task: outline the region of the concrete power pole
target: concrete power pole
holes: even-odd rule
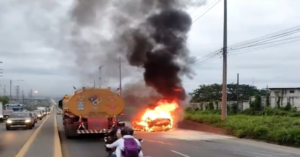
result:
[[[7,96],[6,89],[6,85],[4,85],[3,88],[3,95],[6,96]]]
[[[10,99],[12,99],[12,80],[10,80]]]
[[[227,0],[224,0],[224,15],[223,38],[223,68],[222,85],[222,102],[221,109],[222,111],[221,120],[225,120],[227,116]]]
[[[94,78],[94,89],[96,86],[96,80]]]
[[[22,104],[24,104],[24,91],[22,89]]]
[[[20,98],[19,85],[17,85],[16,88],[16,99],[19,103]]]
[[[0,78],[3,77],[2,75],[3,74],[3,69],[2,70],[0,65]],[[4,83],[3,86],[1,85],[1,81],[0,81],[0,87],[2,87],[4,89]],[[3,92],[3,96],[5,96],[5,91]],[[4,62],[0,61],[0,64],[2,64]],[[1,94],[0,95],[1,96]],[[1,92],[0,93],[1,93]]]
[[[104,65],[100,65],[102,66],[99,66],[99,76],[100,74],[99,79],[99,86],[101,89],[102,85],[102,69]]]

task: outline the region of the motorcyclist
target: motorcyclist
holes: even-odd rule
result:
[[[120,121],[117,122],[113,125],[111,130],[108,132],[108,136],[113,137],[117,137],[118,139],[122,137],[121,134],[121,130],[124,126],[125,128],[125,123]]]
[[[124,127],[121,131],[122,138],[118,139],[118,140],[111,144],[106,144],[106,147],[109,148],[116,148],[115,153],[110,157],[143,157],[143,153],[141,149],[141,144],[139,140],[133,137],[134,131],[133,129],[128,127]]]

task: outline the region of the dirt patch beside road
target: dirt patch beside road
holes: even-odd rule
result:
[[[178,128],[182,129],[186,129],[200,131],[212,133],[216,134],[225,135],[229,135],[227,131],[224,129],[219,128],[212,126],[204,124],[191,121],[187,120],[182,120],[184,121],[179,122],[177,126],[178,126]]]

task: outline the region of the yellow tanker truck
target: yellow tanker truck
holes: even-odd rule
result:
[[[68,138],[74,137],[83,134],[104,134],[109,129],[110,129],[116,116],[117,116],[123,112],[125,105],[124,101],[118,94],[111,92],[109,88],[89,88],[83,87],[82,89],[78,90],[72,95],[66,95],[63,99],[58,102],[58,107],[62,109],[63,122],[65,135]]]

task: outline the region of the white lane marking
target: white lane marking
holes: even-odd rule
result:
[[[190,157],[190,156],[183,154],[174,150],[171,150],[171,152],[175,153],[184,157]]]
[[[171,143],[167,143],[160,141],[153,140],[143,139],[146,141],[157,143],[168,145],[173,145]]]

